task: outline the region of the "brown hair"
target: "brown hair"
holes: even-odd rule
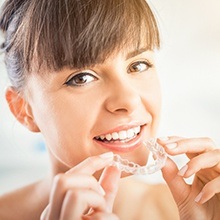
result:
[[[13,86],[20,90],[24,85],[26,76],[36,67],[38,71],[43,67],[44,70],[56,71],[60,70],[64,67],[77,68],[82,68],[102,62],[114,51],[133,46],[136,50],[143,46],[146,48],[152,50],[159,47],[159,32],[155,18],[151,10],[145,0],[7,0],[3,6],[0,18],[0,27],[5,35],[5,40],[1,47],[5,53],[5,61],[9,77]]]

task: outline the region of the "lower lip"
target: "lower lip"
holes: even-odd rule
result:
[[[137,148],[142,144],[143,137],[145,133],[144,130],[145,130],[145,126],[142,126],[141,129],[140,133],[133,139],[127,142],[123,142],[123,139],[120,143],[120,141],[111,142],[113,143],[108,142],[104,142],[100,141],[94,139],[94,141],[102,147],[109,150],[109,151],[121,153],[124,153],[132,151]],[[126,141],[125,139],[124,141]]]

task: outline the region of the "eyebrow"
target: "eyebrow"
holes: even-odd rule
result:
[[[150,49],[144,48],[139,48],[141,49],[137,49],[128,53],[127,52],[126,59],[127,60],[140,54],[149,50]]]

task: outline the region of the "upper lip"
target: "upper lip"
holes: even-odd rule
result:
[[[146,124],[147,123],[139,122],[135,121],[134,123],[134,121],[126,124],[124,124],[118,125],[118,126],[103,133],[96,136],[97,137],[102,136],[116,132],[119,132],[124,130],[128,130],[134,128],[138,126],[140,126],[140,127]]]

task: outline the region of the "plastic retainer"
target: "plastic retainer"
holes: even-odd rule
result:
[[[119,155],[115,154],[114,155],[114,159],[112,163],[112,165],[117,167],[118,169],[127,173],[130,173],[134,175],[143,175],[152,174],[158,171],[163,167],[164,167],[167,157],[167,155],[161,145],[160,145],[155,141],[157,140],[153,138],[146,141],[143,141],[143,143],[150,152],[151,152],[154,159],[154,161],[152,164],[148,164],[144,166],[141,166],[135,163],[131,162],[126,159],[121,158]]]

